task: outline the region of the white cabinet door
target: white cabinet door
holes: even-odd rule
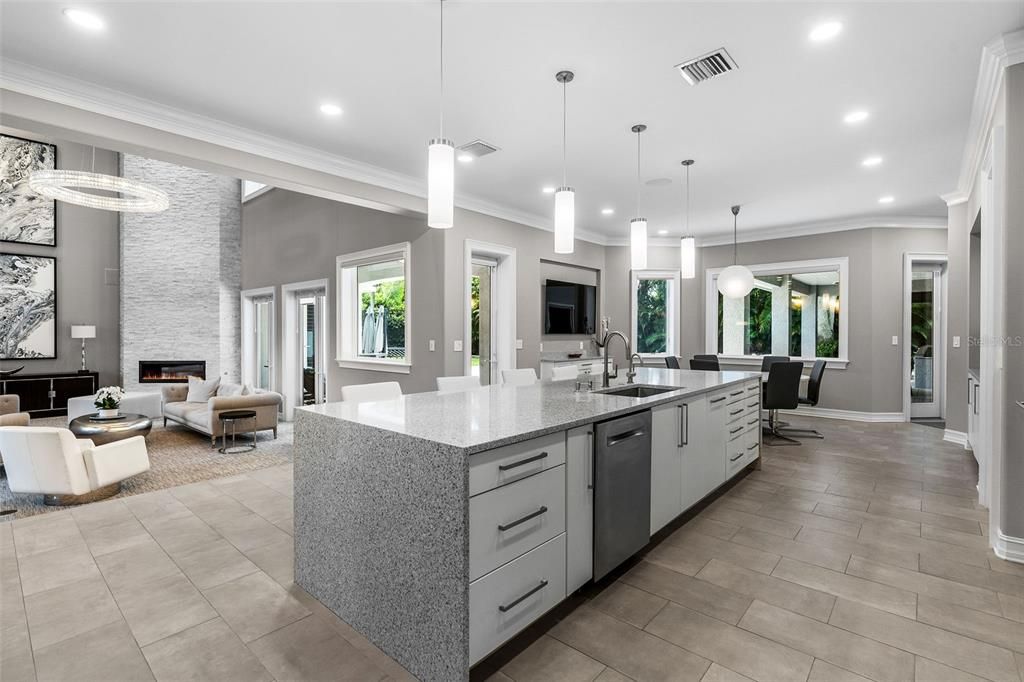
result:
[[[566,449],[566,593],[571,594],[591,579],[593,572],[593,424],[568,430]]]
[[[707,401],[707,418],[705,423],[707,431],[706,441],[707,445],[706,454],[709,460],[708,466],[715,470],[715,479],[720,484],[726,480],[728,435],[727,430],[728,414],[727,405],[730,393],[726,390],[708,394]]]
[[[720,485],[724,480],[724,469],[720,452],[716,450],[716,439],[713,435],[713,428],[709,421],[708,396],[699,396],[683,403],[683,446],[681,450],[681,511],[688,509]]]
[[[683,508],[681,481],[682,477],[682,469],[681,446],[683,438],[684,403],[672,403],[652,408],[651,469],[651,535],[655,533],[680,514]]]

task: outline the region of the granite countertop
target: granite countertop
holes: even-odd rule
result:
[[[721,387],[759,377],[758,373],[732,371],[708,372],[640,367],[634,383],[673,386],[679,386],[677,390],[645,398],[634,398],[590,392],[575,393],[575,381],[539,382],[530,386],[492,386],[464,392],[450,393],[431,392],[405,395],[401,399],[363,403],[327,403],[298,409],[463,449],[467,455],[612,417],[714,390]],[[625,377],[620,375],[611,385],[625,385]]]

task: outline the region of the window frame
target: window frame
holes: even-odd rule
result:
[[[839,320],[839,356],[834,358],[800,357],[791,359],[808,364],[820,359],[828,362],[830,368],[845,369],[850,362],[848,353],[849,331],[849,257],[839,257],[759,264],[745,264],[754,275],[770,275],[797,274],[817,272],[839,272],[839,297],[842,313]],[[718,342],[718,300],[717,277],[726,266],[705,269],[705,353],[717,354]],[[763,357],[759,355],[729,355],[719,354],[719,358],[727,364],[752,365],[760,365]]]
[[[655,359],[679,355],[680,289],[680,274],[678,270],[645,269],[631,271],[630,286],[631,334],[633,350],[641,355],[643,359],[650,358]],[[642,280],[664,280],[668,282],[668,287],[666,307],[666,351],[662,353],[638,353],[638,321],[637,290],[638,282]]]
[[[411,242],[393,244],[337,256],[335,269],[337,298],[336,309],[336,362],[338,367],[343,368],[406,374],[410,373],[412,366],[412,297]],[[356,351],[359,337],[360,313],[358,301],[357,267],[395,260],[402,259],[405,284],[405,359],[399,360],[360,357]]]

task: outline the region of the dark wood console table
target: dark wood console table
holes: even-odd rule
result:
[[[19,395],[20,409],[34,417],[59,416],[67,413],[68,398],[95,394],[98,389],[98,373],[57,372],[53,373],[26,374],[20,373],[0,380],[0,393]]]

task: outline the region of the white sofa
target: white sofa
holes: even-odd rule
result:
[[[134,391],[126,393],[120,404],[119,410],[124,413],[130,413],[141,414],[152,419],[159,419],[162,415],[162,397],[160,392],[139,392]],[[67,419],[68,423],[80,416],[96,413],[98,410],[95,406],[95,395],[72,397],[68,400]]]
[[[256,414],[255,430],[272,430],[275,439],[277,435],[278,420],[283,398],[279,393],[257,389],[244,395],[231,394],[225,395],[216,395],[203,402],[187,401],[189,385],[175,384],[162,387],[164,427],[170,420],[210,437],[211,446],[215,445],[216,438],[222,435],[222,424],[219,417],[222,412],[238,410],[253,410]],[[240,385],[222,383],[217,390],[222,394],[227,389],[234,389],[230,393],[244,389]],[[248,431],[253,427],[247,422],[239,432]]]
[[[0,448],[3,452],[8,484],[12,493],[43,494],[45,503],[56,505],[79,504],[93,501],[114,495],[120,490],[121,481],[151,469],[144,438],[137,436],[99,446],[94,445],[91,440],[76,439],[69,429],[51,427],[3,426],[0,430]]]

